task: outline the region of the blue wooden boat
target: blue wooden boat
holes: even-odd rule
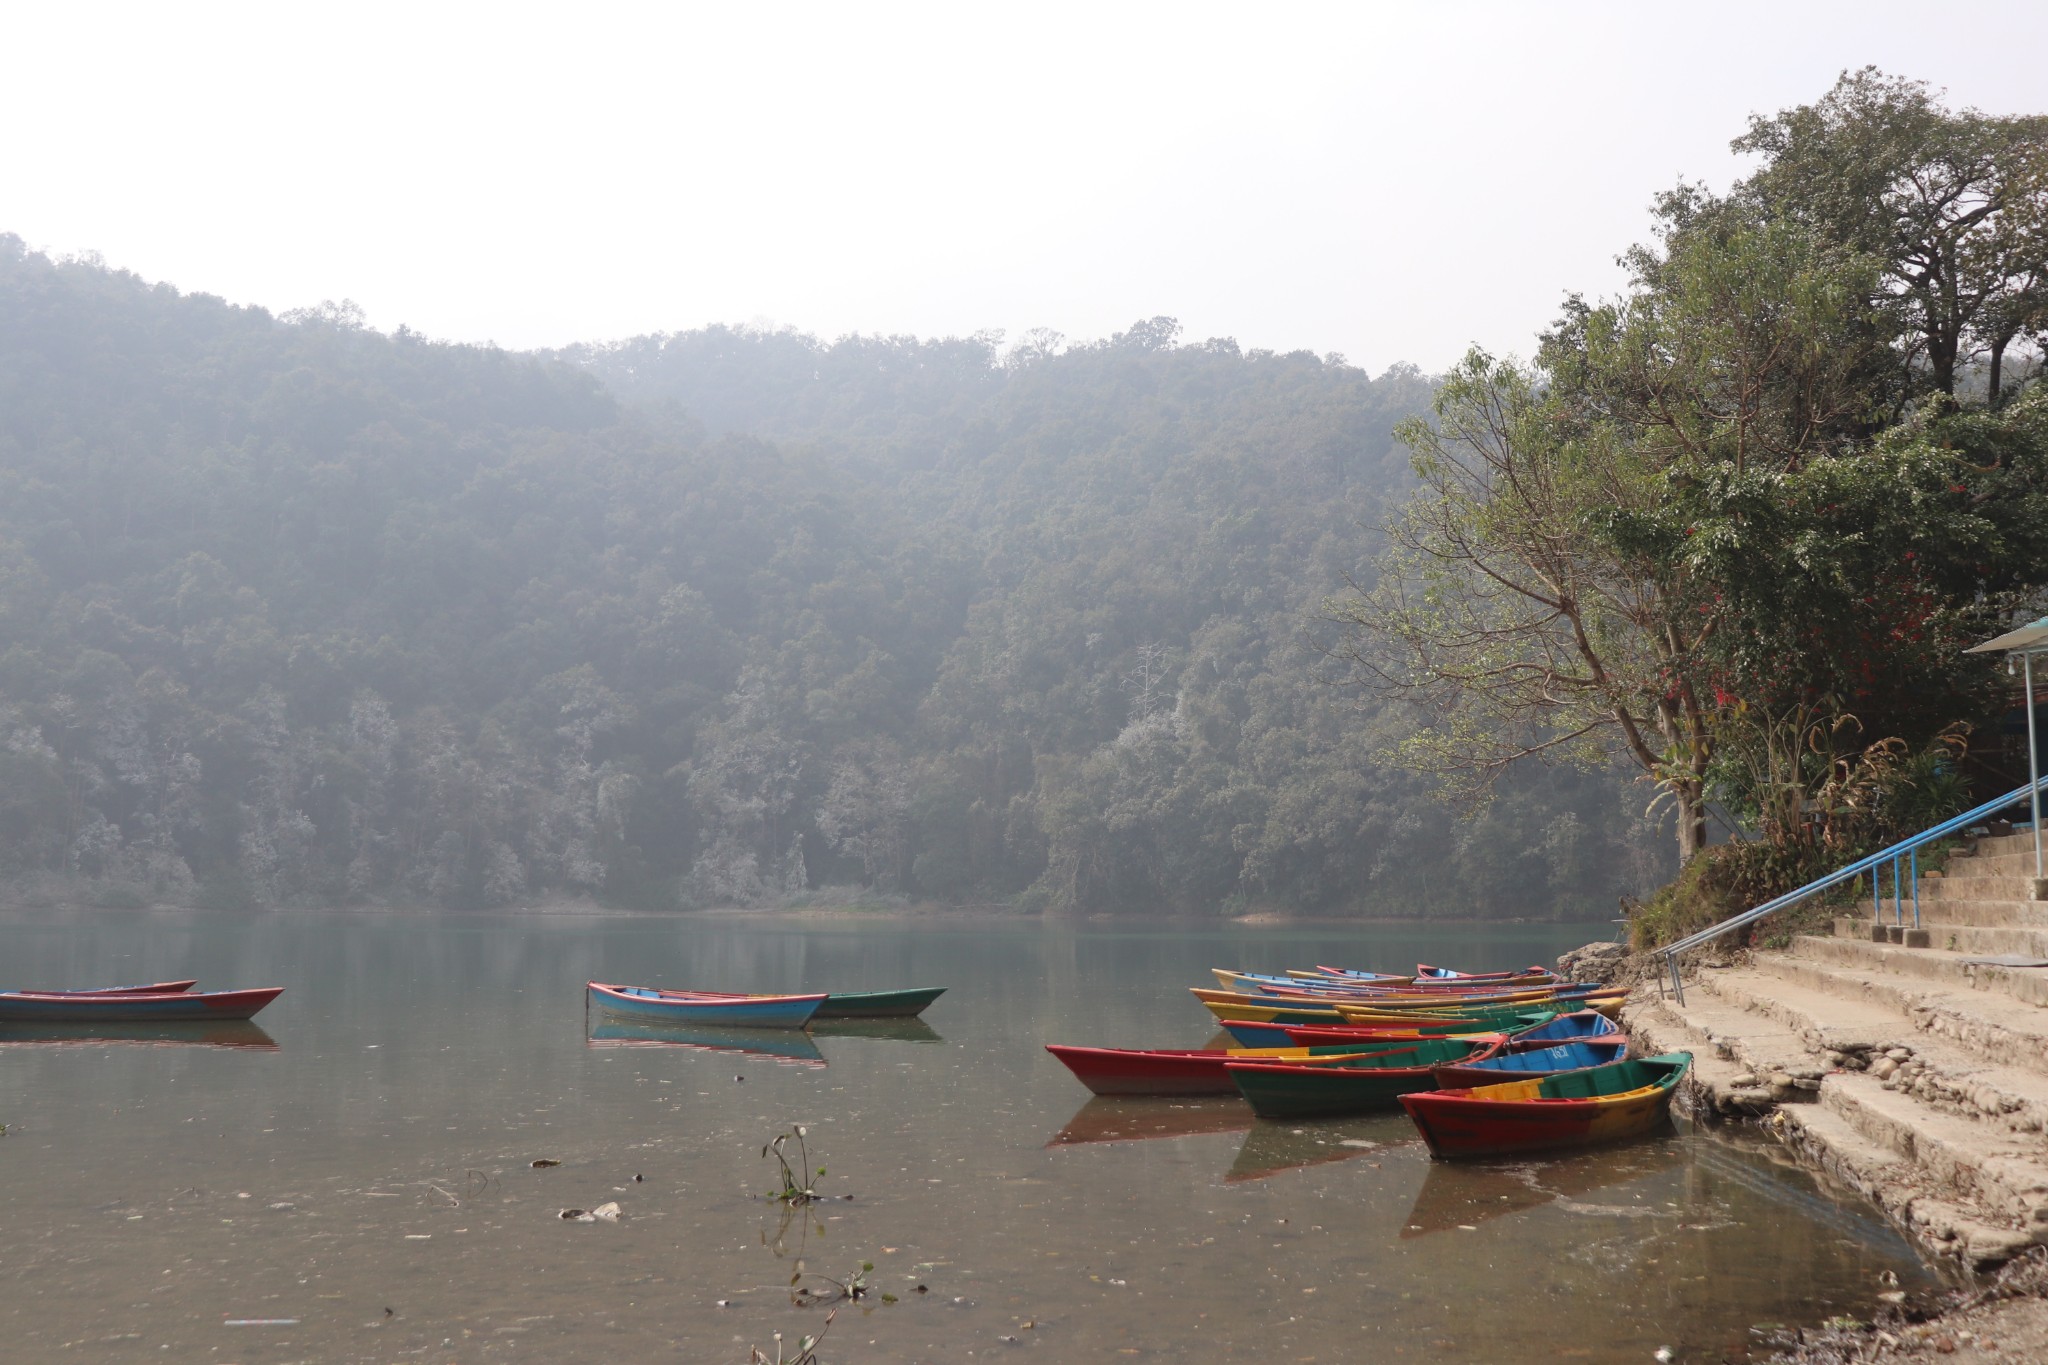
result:
[[[1435,1069],[1438,1088],[1445,1089],[1476,1087],[1585,1069],[1623,1060],[1628,1046],[1627,1038],[1618,1034],[1610,1038],[1575,1041],[1544,1048],[1502,1053],[1491,1058],[1446,1064]]]
[[[1566,1042],[1619,1036],[1622,1031],[1614,1021],[1596,1011],[1584,1010],[1558,1016],[1533,1028],[1511,1032],[1509,1050],[1548,1046]]]
[[[589,998],[606,1011],[625,1017],[771,1029],[802,1029],[826,998],[826,993],[799,995],[756,995],[695,991],[667,991],[651,988],[588,982]]]

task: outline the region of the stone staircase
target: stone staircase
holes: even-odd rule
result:
[[[1832,937],[1800,936],[1784,952],[1757,951],[1737,966],[1701,966],[1691,973],[1683,1006],[1650,984],[1637,990],[1625,1018],[1645,1049],[1694,1051],[1697,1109],[1719,1116],[1761,1115],[1810,1160],[1867,1194],[1933,1251],[1977,1267],[1994,1264],[2048,1239],[2048,970],[1971,960],[1999,954],[2048,959],[2048,889],[2035,881],[2031,834],[1985,838],[1920,882],[1920,934],[1901,934],[1865,915],[1839,918]]]

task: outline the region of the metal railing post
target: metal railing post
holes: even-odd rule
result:
[[[2036,880],[2043,878],[2043,838],[2041,828],[2041,808],[2033,681],[2031,667],[2032,651],[2022,654],[2025,679],[2030,780],[2032,787],[2030,794],[2030,805]]]
[[[1920,878],[1917,868],[1917,860],[1918,844],[1910,851],[1914,917],[1914,928],[1920,928],[1921,922],[1919,882]]]

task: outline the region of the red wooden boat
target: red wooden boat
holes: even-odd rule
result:
[[[19,994],[67,996],[82,995],[139,995],[176,994],[190,991],[197,984],[196,979],[141,985],[80,989],[24,990],[4,990],[0,994]]]
[[[151,1023],[197,1020],[249,1019],[282,993],[282,987],[250,990],[196,993],[58,994],[17,992],[0,995],[0,1022]]]
[[[1274,1049],[1117,1049],[1045,1044],[1047,1050],[1095,1094],[1107,1096],[1158,1096],[1237,1095],[1240,1090],[1225,1066],[1230,1062],[1271,1061],[1309,1065],[1353,1059],[1374,1052],[1413,1047],[1414,1040],[1365,1040],[1327,1047],[1301,1047]]]
[[[1673,1053],[1558,1074],[1547,1078],[1473,1088],[1409,1093],[1398,1098],[1436,1157],[1497,1156],[1584,1146],[1646,1134],[1667,1120],[1671,1102],[1692,1061],[1690,1053]]]

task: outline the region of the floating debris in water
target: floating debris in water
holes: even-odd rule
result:
[[[620,1205],[612,1200],[589,1209],[567,1208],[561,1210],[559,1216],[562,1220],[583,1222],[604,1221],[617,1222],[623,1214]]]
[[[562,1164],[561,1160],[548,1158],[539,1158],[531,1161],[530,1166],[535,1169],[542,1169],[556,1167]]]

